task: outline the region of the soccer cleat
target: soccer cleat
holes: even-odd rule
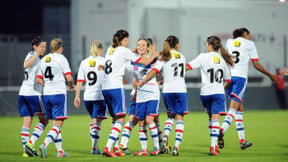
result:
[[[42,158],[47,158],[47,150],[44,144],[42,144],[39,146],[40,156]]]
[[[57,157],[68,157],[69,155],[69,154],[63,151],[57,153]]]
[[[210,148],[209,155],[214,156],[218,156],[219,155],[217,151],[216,151],[214,147],[211,146]]]
[[[103,152],[103,156],[110,157],[117,157],[117,154],[116,156],[112,150],[110,151],[109,152],[108,147],[105,147],[104,151]]]
[[[30,157],[34,157],[32,156],[31,156],[25,152],[21,155],[25,158]]]
[[[147,148],[146,150],[142,150],[133,154],[136,156],[144,156],[148,155]]]
[[[114,154],[118,156],[125,156],[125,155],[122,151],[122,150],[117,147],[115,147],[114,150]]]
[[[166,154],[170,153],[169,152],[169,145],[167,136],[164,136],[163,139],[161,147],[161,153]]]
[[[222,148],[220,149],[224,148],[224,135],[222,130],[220,128],[218,139],[218,144],[219,148]]]
[[[179,149],[178,148],[174,146],[172,151],[172,155],[175,156],[179,156]]]
[[[154,147],[152,152],[150,152],[150,155],[153,156],[158,156],[160,152],[160,150],[158,148]]]
[[[121,144],[120,143],[120,148],[122,152],[126,155],[130,155],[130,152],[128,148],[126,146],[126,148]]]
[[[32,144],[28,141],[25,145],[25,152],[30,156],[38,156],[38,154],[36,150]]]
[[[91,154],[102,154],[102,153],[97,146],[96,148],[92,148],[91,150]]]
[[[252,146],[252,143],[250,142],[245,141],[245,142],[240,144],[240,148],[243,150],[247,148]]]
[[[215,151],[218,153],[220,153],[220,150],[218,146],[216,144],[215,149]]]

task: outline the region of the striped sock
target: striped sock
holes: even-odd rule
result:
[[[245,134],[244,130],[243,117],[243,112],[241,112],[237,111],[235,118],[235,123],[239,139],[240,144],[241,143],[244,143],[245,141]]]
[[[212,121],[210,117],[208,121],[209,134],[211,134],[212,125]]]
[[[156,125],[158,132],[159,143],[161,143],[163,140],[162,131],[159,123],[156,123]]]
[[[95,123],[94,125],[93,123],[92,129],[91,127],[90,133],[92,144],[92,150],[96,150],[99,138],[100,138],[101,126],[101,124],[99,123]]]
[[[25,145],[28,140],[29,140],[29,135],[30,137],[29,132],[29,128],[23,127],[22,126],[21,133],[22,145],[25,152]]]
[[[47,148],[50,143],[54,141],[57,137],[59,132],[60,132],[60,127],[56,126],[54,126],[48,131],[50,132],[48,132],[43,144],[44,144],[46,148]]]
[[[62,146],[62,134],[60,130],[58,134],[58,135],[54,140],[55,146],[57,150],[57,152],[62,153],[64,152]]]
[[[174,119],[172,118],[168,118],[165,123],[164,130],[164,136],[166,136],[169,140],[169,136],[171,131],[174,124],[172,123],[174,123]]]
[[[212,126],[210,135],[211,141],[211,145],[209,146],[214,147],[217,145],[219,133],[220,125],[220,120],[215,119],[213,120],[212,121]]]
[[[142,127],[139,127],[139,137],[142,150],[146,150],[147,148],[147,133],[146,126]]]
[[[42,134],[45,128],[45,125],[42,123],[38,123],[35,127],[33,131],[32,135],[30,139],[30,143],[33,145],[35,145],[35,143],[39,138]]]
[[[183,137],[184,127],[184,121],[182,120],[177,120],[176,122],[175,137],[175,147],[178,148],[179,148],[179,146],[181,143]]]
[[[224,123],[223,121],[221,129],[223,132],[224,133],[227,131],[231,124],[234,118],[235,118],[236,110],[232,108],[231,107],[229,111],[228,112],[228,113],[225,118]]]
[[[150,133],[154,144],[154,148],[155,146],[158,150],[160,148],[159,144],[158,131],[156,126],[154,122],[153,123],[149,125]]]
[[[119,135],[121,131],[122,125],[123,125],[122,122],[118,121],[117,120],[111,129],[108,141],[107,140],[106,149],[107,147],[108,151],[111,151],[113,144],[117,142]]]
[[[128,142],[129,142],[130,134],[132,130],[132,129],[134,126],[132,122],[128,121],[124,127],[123,129],[121,141],[121,145],[125,148],[127,148]]]

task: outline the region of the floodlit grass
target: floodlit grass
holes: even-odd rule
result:
[[[288,161],[288,111],[272,111],[246,111],[244,114],[244,121],[246,138],[253,143],[252,147],[242,151],[239,144],[234,122],[225,135],[225,148],[221,150],[219,157],[212,157],[208,155],[210,140],[208,129],[207,115],[203,112],[190,112],[190,114],[185,116],[185,126],[184,135],[180,149],[180,156],[174,157],[169,154],[160,155],[156,157],[147,156],[145,157],[137,157],[130,155],[124,157],[112,158],[103,157],[102,155],[90,155],[90,148],[89,125],[90,121],[88,115],[70,115],[68,120],[65,121],[62,131],[63,141],[63,147],[70,155],[70,157],[61,159],[57,158],[54,143],[50,144],[48,148],[48,155],[47,159],[42,159],[38,157],[28,158],[23,158],[22,155],[23,150],[21,144],[20,132],[22,124],[22,118],[18,117],[0,117],[0,161],[53,161],[57,160],[66,161],[140,161],[148,160],[153,161],[202,161],[206,162],[211,161],[260,161],[264,162],[269,161]],[[111,125],[111,119],[106,119],[102,125],[101,136],[98,147],[102,150],[105,146]],[[136,126],[132,132],[130,141],[128,145],[132,153],[140,150],[140,144],[138,138],[138,126]],[[43,136],[35,143],[37,148],[43,141],[48,129],[46,129]],[[166,120],[166,116],[163,112],[160,116],[163,130],[163,124]],[[148,151],[152,151],[152,141],[149,137]],[[174,143],[174,130],[173,130],[170,142],[172,146]],[[33,124],[34,127],[37,121],[36,117]],[[51,127],[51,122],[48,126],[49,130]],[[150,138],[150,133],[148,133]]]

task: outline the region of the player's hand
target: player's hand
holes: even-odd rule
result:
[[[270,77],[271,81],[275,84],[279,84],[279,80],[277,76],[277,75],[272,74]]]
[[[74,89],[74,85],[70,85],[69,87],[68,85],[68,90],[71,91],[75,90]]]
[[[104,65],[99,65],[98,67],[98,71],[100,71],[104,70]]]
[[[136,102],[136,95],[135,94],[131,97],[131,101]]]
[[[74,106],[77,108],[79,108],[81,101],[79,97],[75,97],[74,102]]]
[[[288,75],[288,69],[284,67],[281,71],[280,69],[280,74],[283,75]]]

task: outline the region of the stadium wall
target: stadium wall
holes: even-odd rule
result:
[[[274,87],[270,87],[248,87],[244,103],[244,110],[259,110],[278,109]],[[18,115],[17,98],[18,100],[18,91],[0,91],[0,116],[7,116]],[[200,88],[188,88],[188,98],[189,112],[193,114],[193,111],[199,111],[203,110],[201,103],[199,93],[200,95]],[[81,104],[80,108],[76,109],[73,104],[74,100],[75,92],[68,92],[67,97],[68,95],[68,111],[70,115],[75,114],[87,114],[86,109],[83,103]],[[126,106],[128,107],[129,102],[128,100],[131,89],[125,90],[126,94]],[[165,112],[166,110],[161,97],[160,108],[159,112]],[[83,90],[81,95],[83,97]],[[82,98],[81,99],[83,102]]]

